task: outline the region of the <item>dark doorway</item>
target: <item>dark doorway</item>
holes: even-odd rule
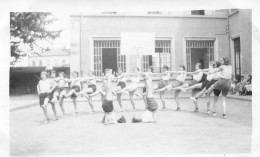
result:
[[[208,68],[209,59],[208,58],[208,53],[207,48],[191,48],[191,71],[195,71],[195,64],[197,63],[201,63],[202,67],[202,69],[207,68]]]
[[[241,50],[240,45],[240,39],[239,37],[234,39],[233,40],[234,44],[234,48],[235,64],[235,76],[236,80],[240,81],[241,79],[241,58],[240,54]]]
[[[105,69],[107,69],[108,68],[113,70],[113,72],[117,70],[117,48],[103,48],[102,51],[102,70],[104,73]]]

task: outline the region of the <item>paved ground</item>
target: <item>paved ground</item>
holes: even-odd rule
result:
[[[140,115],[143,111],[143,102],[137,99],[137,111],[132,111],[130,101],[123,101],[126,110],[123,114],[127,118],[127,123],[106,126],[100,123],[103,115],[100,102],[95,101],[96,114],[89,114],[90,108],[87,103],[82,101],[78,104],[80,113],[79,116],[72,116],[73,111],[73,106],[70,101],[65,103],[66,110],[71,116],[54,121],[48,124],[43,124],[44,117],[42,111],[37,103],[32,107],[15,109],[10,111],[10,151],[11,155],[98,155],[159,155],[184,154],[197,153],[195,154],[214,153],[222,154],[231,153],[249,153],[251,148],[252,118],[252,110],[251,101],[247,101],[232,99],[227,100],[228,119],[222,119],[222,107],[219,101],[218,114],[216,118],[206,114],[205,99],[199,101],[200,113],[193,113],[193,103],[188,99],[181,99],[181,109],[183,110],[178,112],[174,110],[176,107],[175,102],[171,99],[166,100],[168,109],[164,111],[157,111],[156,118],[159,123],[149,124],[135,124],[131,123],[131,118],[135,115]],[[114,105],[117,111],[118,105],[116,101]],[[56,110],[61,114],[59,106]],[[47,109],[51,114],[51,107]],[[122,113],[116,112],[119,117]]]

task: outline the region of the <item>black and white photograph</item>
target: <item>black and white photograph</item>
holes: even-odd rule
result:
[[[256,80],[259,63],[253,64],[253,60],[257,60],[257,49],[255,40],[260,40],[259,35],[260,30],[254,22],[254,6],[246,7],[227,2],[227,6],[221,4],[215,8],[197,4],[188,0],[184,3],[156,1],[139,2],[135,1],[120,2],[112,1],[78,3],[67,0],[63,5],[61,1],[43,5],[33,3],[32,8],[21,9],[17,6],[5,13],[8,30],[6,45],[8,49],[3,51],[10,57],[5,59],[8,67],[6,72],[9,89],[1,91],[8,95],[9,104],[0,108],[6,110],[6,120],[2,120],[8,128],[7,132],[3,130],[0,139],[6,139],[8,134],[8,144],[3,145],[3,151],[12,156],[135,156],[216,155],[222,156],[235,155],[253,156],[259,146],[259,133],[257,134],[259,116],[256,110],[257,100],[252,101],[253,95],[257,98],[258,83],[253,84],[253,73]],[[62,4],[56,10],[52,4]],[[134,9],[136,3],[142,5]],[[123,8],[127,4],[132,6]],[[105,9],[106,3],[109,9]]]

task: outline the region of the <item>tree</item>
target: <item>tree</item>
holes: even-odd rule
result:
[[[13,59],[13,61],[11,61],[11,65],[15,64],[20,58],[22,56],[26,56],[29,51],[31,51],[34,53],[41,53],[47,50],[47,47],[38,44],[39,41],[46,41],[51,43],[51,40],[53,40],[60,36],[61,30],[57,30],[53,31],[47,29],[47,26],[57,20],[58,19],[50,18],[53,14],[46,12],[11,12],[10,15],[10,35],[11,40],[10,44],[11,48],[11,56]],[[26,46],[27,50],[24,50]]]

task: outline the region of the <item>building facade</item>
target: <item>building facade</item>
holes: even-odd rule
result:
[[[29,67],[42,67],[40,66],[47,67],[49,66],[54,67],[60,67],[65,66],[69,67],[70,61],[70,54],[68,49],[56,49],[58,50],[53,50],[47,51],[39,55],[32,55],[28,56],[28,61]]]
[[[149,66],[153,66],[156,72],[160,72],[162,65],[168,65],[171,70],[176,70],[181,63],[187,67],[187,71],[195,71],[195,63],[200,62],[205,69],[210,61],[218,60],[221,57],[229,57],[234,70],[233,73],[239,75],[252,74],[252,69],[251,64],[252,60],[251,56],[252,52],[251,43],[252,43],[251,14],[251,10],[215,10],[209,11],[199,10],[201,11],[180,12],[174,13],[170,12],[164,13],[165,12],[131,13],[118,13],[114,12],[110,13],[90,14],[71,15],[70,19],[71,23],[71,44],[70,67],[71,71],[79,71],[84,77],[90,70],[100,77],[105,68],[111,68],[115,70],[120,66],[124,71],[131,72],[134,67],[138,65],[142,71],[146,71]],[[120,55],[121,32],[151,32],[155,33],[155,46],[154,55],[133,56]],[[138,59],[141,59],[141,64],[138,64]]]

